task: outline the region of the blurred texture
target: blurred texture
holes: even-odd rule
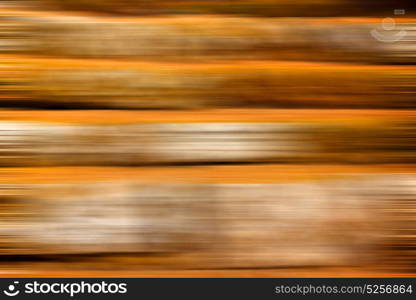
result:
[[[1,1],[0,9],[0,274],[60,276],[352,276],[414,276],[416,269],[416,19],[413,1],[300,0],[170,1],[118,0],[86,1],[41,0],[37,1]]]

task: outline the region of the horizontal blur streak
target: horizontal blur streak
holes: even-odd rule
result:
[[[397,212],[409,206],[405,201],[415,197],[415,169],[376,167],[367,168],[321,167],[306,169],[300,165],[289,167],[270,165],[270,167],[218,167],[213,170],[208,167],[200,167],[193,170],[173,169],[168,176],[159,168],[133,171],[129,168],[118,169],[105,175],[106,171],[95,169],[50,169],[48,174],[39,169],[4,170],[4,174],[10,173],[8,181],[0,183],[0,192],[3,204],[2,235],[2,254],[64,254],[134,252],[158,253],[188,257],[185,267],[266,267],[316,265],[322,266],[374,263],[385,265],[394,253],[396,258],[399,249],[391,250],[389,245],[402,239],[403,232],[410,225],[397,223]],[[86,182],[75,175],[79,172],[89,174]],[[172,183],[162,181],[167,176],[174,179]]]
[[[202,123],[162,123],[113,125],[69,124],[30,122],[0,122],[0,165],[7,166],[48,165],[130,165],[184,163],[196,164],[206,162],[216,163],[233,162],[292,162],[296,161],[311,162],[353,162],[357,163],[416,162],[414,150],[416,146],[416,125],[413,121],[397,120],[396,122],[367,119],[368,124],[357,123],[311,122],[237,123],[233,122],[225,123],[210,122]]]
[[[325,273],[315,273],[318,267],[348,271],[354,269],[358,277],[374,272],[387,272],[392,276],[416,272],[415,206],[416,200],[416,161],[415,82],[416,18],[413,1],[404,1],[393,8],[389,1],[326,0],[313,1],[259,0],[212,1],[59,0],[29,0],[25,1],[1,1],[0,7],[0,209],[0,273],[81,275],[102,270],[120,270],[118,274],[143,275],[149,269],[239,269],[237,276],[244,276],[244,269],[296,268],[310,277]]]
[[[198,14],[205,13],[228,14],[281,17],[288,16],[331,16],[358,15],[362,16],[375,15],[388,12],[397,6],[392,7],[392,3],[388,0],[298,0],[294,1],[288,0],[234,0],[230,1],[214,0],[156,0],[151,1],[143,0],[75,0],[71,1],[53,0],[27,0],[26,3],[38,6],[44,9],[65,9],[101,13],[105,13],[113,15],[153,15],[186,14]],[[414,0],[401,0],[400,3],[410,9],[415,7]],[[11,3],[19,4],[20,1],[12,1]]]
[[[416,70],[410,66],[350,65],[346,64],[274,61],[270,62],[248,61],[213,63],[173,63],[84,59],[50,59],[13,56],[0,56],[4,64],[2,83],[2,102],[7,106],[43,108],[79,108],[184,109],[227,107],[238,107],[341,108],[414,108]]]
[[[5,186],[6,195],[2,195],[11,207],[2,222],[2,234],[11,237],[6,240],[15,247],[14,254],[25,253],[136,252],[213,252],[221,251],[225,256],[234,254],[234,260],[239,261],[240,266],[318,265],[328,265],[353,262],[354,257],[366,256],[367,252],[356,253],[352,250],[356,247],[374,249],[389,229],[384,229],[388,221],[377,211],[388,205],[389,197],[383,197],[383,193],[393,191],[386,186],[386,182],[393,185],[394,177],[377,179],[368,179],[333,181],[323,181],[316,183],[220,185],[134,184],[125,182],[121,184],[63,185],[21,185]],[[360,201],[359,196],[364,193],[367,201]],[[3,250],[5,255],[11,250]]]
[[[398,20],[396,28],[389,30],[384,29],[379,18],[294,18],[280,18],[276,19],[241,17],[201,16],[185,16],[133,18],[111,18],[79,16],[54,15],[48,16],[5,16],[2,26],[7,33],[7,41],[0,50],[5,53],[12,52],[44,54],[57,57],[106,58],[126,58],[164,60],[180,60],[185,54],[188,61],[257,59],[331,61],[382,62],[414,62],[416,20],[412,18]],[[373,30],[378,30],[387,37],[392,37],[406,29],[407,35],[395,44],[383,42],[374,38],[369,38],[369,33]]]

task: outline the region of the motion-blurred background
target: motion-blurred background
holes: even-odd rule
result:
[[[0,1],[0,276],[234,276],[413,276],[416,269],[416,22],[414,1],[302,0],[71,0],[41,0],[37,1]]]

